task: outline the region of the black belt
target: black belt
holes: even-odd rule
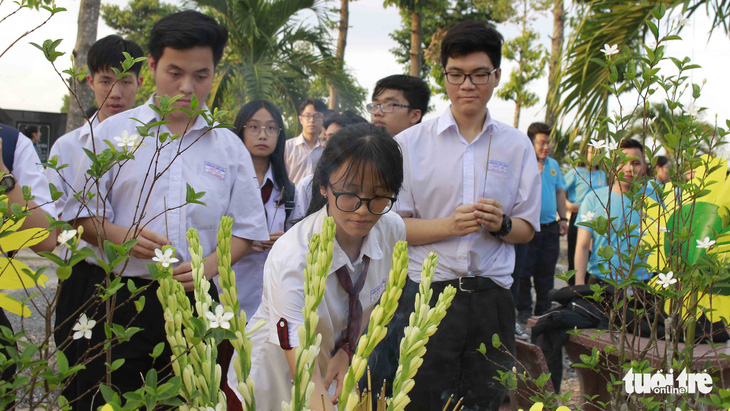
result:
[[[558,221],[554,221],[546,224],[540,224],[541,230],[547,228],[556,224],[558,224]]]
[[[441,285],[444,287],[447,285],[452,285],[458,290],[464,292],[481,292],[496,288],[500,288],[500,286],[490,279],[485,277],[477,276],[462,276],[457,279],[446,281],[434,282],[433,285]]]

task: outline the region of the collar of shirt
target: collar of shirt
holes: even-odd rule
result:
[[[274,191],[275,190],[279,190],[279,188],[274,178],[272,169],[271,164],[270,164],[265,175],[263,182],[259,185],[257,176],[253,176],[256,182],[257,187],[260,189],[266,184],[267,180],[270,180],[272,182]]]
[[[96,128],[100,123],[97,115],[94,115],[91,120],[91,124],[86,120],[79,129],[78,139],[81,141],[84,141],[86,137],[90,135],[92,130]]]
[[[303,134],[300,134],[300,135],[294,138],[294,144],[297,145],[302,145],[309,149],[309,146],[304,138]],[[319,137],[314,147],[311,149],[313,150],[321,146],[321,140]]]
[[[142,106],[140,110],[138,120],[142,121],[145,124],[149,124],[153,122],[161,120],[160,116],[150,107],[151,103],[156,105],[155,101],[156,93],[153,94]],[[187,129],[188,132],[196,130],[208,129],[210,127],[202,115],[197,115],[193,123]],[[210,113],[210,112],[206,104],[202,104],[198,109]],[[218,122],[214,122],[213,126],[218,125]]]
[[[338,269],[343,266],[347,266],[348,270],[352,273],[356,271],[354,268],[362,263],[363,256],[367,255],[372,260],[379,260],[383,259],[384,255],[383,251],[379,243],[376,235],[372,235],[374,230],[378,230],[378,226],[379,220],[371,230],[369,234],[364,237],[359,256],[353,263],[342,249],[336,239],[334,242],[332,264],[328,276],[333,274]],[[326,206],[316,213],[314,224],[316,228],[315,232],[320,233],[322,224],[327,214],[327,208]]]
[[[454,117],[450,106],[438,119],[436,131],[438,135],[443,135],[445,131],[453,128],[460,140],[466,145],[470,144],[462,137],[458,130],[458,125]],[[489,110],[487,110],[487,114],[480,133],[471,143],[478,141],[481,136],[489,129],[491,130],[498,125],[491,117]]]

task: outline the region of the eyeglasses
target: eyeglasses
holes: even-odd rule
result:
[[[324,118],[323,114],[319,113],[314,113],[316,114],[303,114],[299,116],[305,119],[310,120],[314,119],[315,121],[320,120],[321,120]]]
[[[491,75],[496,72],[500,68],[496,68],[491,71],[485,71],[475,72],[468,74],[456,72],[448,72],[444,71],[445,77],[448,83],[455,85],[460,85],[464,83],[468,77],[472,83],[472,84],[477,85],[486,84],[489,80]]]
[[[397,200],[395,198],[384,196],[375,196],[371,198],[362,198],[353,193],[343,192],[336,192],[331,183],[328,183],[332,193],[335,197],[335,205],[340,211],[347,212],[354,212],[359,209],[363,202],[367,202],[367,207],[370,213],[377,215],[381,215],[386,213],[391,210],[393,203]]]
[[[376,104],[372,103],[368,103],[366,106],[367,111],[373,114],[378,106],[383,113],[389,113],[394,111],[395,107],[399,107],[411,109],[414,108],[408,105],[393,103],[380,103]]]
[[[266,126],[264,127],[256,125],[244,126],[244,133],[247,129],[250,135],[254,136],[258,136],[262,129],[267,137],[277,137],[281,130],[279,127],[273,126]]]

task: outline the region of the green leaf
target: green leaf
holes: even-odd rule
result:
[[[191,204],[197,204],[206,205],[206,204],[198,199],[202,198],[205,194],[205,192],[195,192],[195,191],[187,182],[186,185],[186,203]]]
[[[124,358],[120,358],[112,362],[110,369],[111,372],[115,371],[121,367],[124,364],[125,360]],[[106,363],[107,365],[109,364],[107,363]]]
[[[501,345],[501,342],[498,334],[496,332],[492,337],[492,344],[494,348],[499,349]]]
[[[57,267],[55,272],[58,279],[62,281],[68,279],[72,273],[72,267],[63,265],[58,267]]]
[[[145,305],[145,296],[140,296],[140,298],[134,302],[137,313],[141,313]]]
[[[162,353],[164,349],[165,345],[165,343],[163,342],[159,342],[154,348],[152,353],[150,353],[150,356],[154,359],[158,358]]]

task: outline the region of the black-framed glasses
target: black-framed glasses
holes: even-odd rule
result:
[[[458,72],[448,72],[444,71],[444,75],[448,83],[455,85],[460,85],[465,83],[467,76],[474,85],[480,85],[485,84],[490,81],[490,76],[496,72],[500,68],[496,68],[491,71],[480,71],[467,74]]]
[[[332,193],[335,197],[335,205],[340,211],[347,212],[354,212],[361,207],[362,202],[367,202],[367,207],[370,213],[377,215],[382,215],[391,210],[393,204],[396,200],[396,198],[384,196],[375,196],[371,198],[363,198],[353,193],[345,192],[336,192],[331,183],[327,183]]]
[[[313,120],[317,121],[318,120],[322,120],[324,117],[324,115],[320,113],[317,113],[313,114],[303,114],[299,116],[301,117],[308,120]]]
[[[248,130],[248,133],[253,136],[258,136],[262,129],[266,135],[266,136],[271,137],[277,137],[282,129],[276,126],[264,126],[264,127],[256,125],[249,125],[251,126],[245,125],[247,126],[243,126],[244,130]]]
[[[378,106],[383,113],[389,113],[394,111],[396,107],[399,107],[411,109],[414,107],[402,104],[394,103],[368,103],[366,106],[367,111],[373,114]]]

